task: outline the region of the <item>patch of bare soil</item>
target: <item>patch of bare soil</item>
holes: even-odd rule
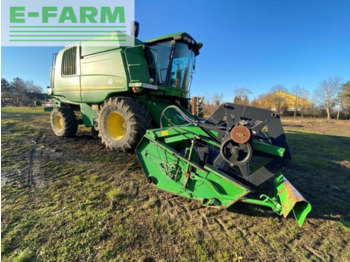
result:
[[[312,132],[322,134],[330,135],[343,136],[350,137],[350,120],[331,120],[315,118],[304,118],[296,117],[298,118],[286,117],[282,117],[282,122],[284,127],[288,130],[292,129],[295,130],[300,130]]]

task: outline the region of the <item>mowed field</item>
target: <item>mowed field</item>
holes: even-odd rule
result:
[[[75,138],[56,138],[50,129],[49,113],[44,113],[42,108],[33,109],[23,108],[2,108],[1,131],[1,237],[2,251],[1,256],[3,261],[350,261],[350,121],[329,121],[317,119],[282,119],[294,161],[282,172],[312,205],[313,209],[303,227],[299,227],[292,216],[283,219],[267,208],[241,204],[237,204],[228,209],[206,208],[197,201],[181,198],[159,190],[147,182],[135,155],[118,153],[105,149],[97,138],[93,138],[87,128],[80,127]]]

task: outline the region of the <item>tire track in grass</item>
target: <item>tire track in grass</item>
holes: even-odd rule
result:
[[[32,142],[35,143],[31,146],[29,160],[28,177],[27,181],[30,189],[35,189],[39,181],[38,182],[38,177],[40,173],[40,166],[41,160],[43,156],[42,148],[37,146],[40,144],[44,142],[45,136],[41,130],[38,135],[34,141]],[[43,181],[40,181],[40,187],[44,186],[43,185]]]

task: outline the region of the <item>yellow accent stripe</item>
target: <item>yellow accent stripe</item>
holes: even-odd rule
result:
[[[86,87],[81,87],[81,90],[80,89],[79,87],[70,87],[58,88],[54,88],[55,91],[62,91],[60,92],[69,91],[78,91],[93,90],[102,90],[119,89],[126,89],[125,87],[117,86],[84,86]]]
[[[83,89],[81,90],[88,90],[103,89],[125,89],[125,87],[119,86],[86,86],[81,88]]]
[[[161,131],[161,136],[167,136],[168,135],[168,131],[166,129],[165,131]]]
[[[56,88],[55,86],[54,91],[80,91],[80,88],[79,87],[75,87],[61,88]]]

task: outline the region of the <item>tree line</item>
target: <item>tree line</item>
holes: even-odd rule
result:
[[[252,93],[248,88],[242,87],[233,89],[234,95],[233,103],[258,107],[273,110],[277,113],[283,115],[295,116],[299,115],[304,116],[323,117],[327,117],[327,119],[336,118],[350,118],[350,81],[344,81],[338,77],[330,77],[320,83],[318,87],[310,97],[310,95],[308,90],[297,85],[290,89],[290,90],[281,84],[273,86],[267,93],[263,93],[259,95],[250,102],[249,97]],[[203,107],[204,114],[209,115],[223,102],[223,95],[219,93],[214,93],[211,98],[205,99]]]
[[[43,91],[42,87],[36,84],[31,80],[24,80],[16,76],[11,82],[4,78],[1,78],[1,100],[2,106],[10,105],[13,106],[26,106],[30,105],[34,102],[42,97]]]

